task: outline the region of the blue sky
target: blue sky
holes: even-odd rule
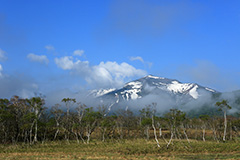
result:
[[[240,4],[240,0],[203,0],[183,1],[175,0],[171,1],[161,0],[84,0],[51,0],[0,0],[0,97],[7,97],[17,94],[23,97],[31,96],[33,92],[50,93],[64,91],[71,91],[76,92],[96,88],[121,87],[125,82],[139,78],[148,74],[170,78],[185,82],[192,82],[221,91],[230,91],[240,89]]]

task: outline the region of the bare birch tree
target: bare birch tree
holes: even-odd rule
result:
[[[224,131],[223,140],[225,143],[226,139],[227,125],[227,110],[231,109],[231,108],[230,104],[229,106],[227,100],[223,100],[220,102],[216,102],[216,106],[220,107],[219,108],[219,110],[223,111],[224,115]]]

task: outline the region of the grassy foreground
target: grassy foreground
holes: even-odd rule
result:
[[[0,159],[20,159],[24,160],[31,159],[74,159],[240,159],[240,146],[239,142],[233,142],[219,143],[211,141],[206,142],[198,141],[193,141],[189,144],[185,141],[174,141],[172,146],[171,144],[167,150],[165,141],[160,141],[161,148],[158,148],[153,140],[147,142],[143,139],[139,139],[135,140],[115,141],[105,142],[97,141],[93,141],[89,144],[77,144],[74,140],[68,144],[64,141],[56,142],[49,142],[42,144],[37,144],[30,146],[24,144],[12,145],[0,145]]]

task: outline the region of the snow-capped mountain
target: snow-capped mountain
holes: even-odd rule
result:
[[[118,97],[119,99],[129,101],[127,100],[132,100],[141,99],[141,98],[150,94],[160,95],[164,93],[164,94],[168,94],[173,96],[177,96],[178,98],[181,96],[186,98],[187,97],[191,99],[197,99],[201,96],[202,92],[214,93],[218,92],[214,90],[206,87],[203,87],[197,84],[193,83],[182,83],[177,80],[160,77],[152,76],[153,75],[149,75],[147,76],[142,78],[125,84],[122,88],[118,89],[114,89],[100,90],[99,91],[95,90],[93,92],[96,96],[97,97],[103,97],[101,98],[112,96]]]
[[[204,87],[195,83],[183,83],[177,80],[154,76],[153,75],[149,75],[142,78],[126,83],[122,88],[118,89],[112,88],[113,89],[108,89],[94,90],[89,93],[89,95],[95,97],[98,103],[108,106],[109,111],[113,109],[118,109],[122,107],[128,108],[129,107],[133,107],[137,110],[136,106],[143,107],[155,101],[158,105],[159,109],[165,109],[170,107],[179,106],[192,106],[194,102],[194,106],[199,105],[203,105],[204,101],[211,98],[214,94],[218,92],[210,88]]]
[[[223,99],[227,99],[232,107],[239,110],[240,98],[240,91],[230,92],[219,92],[210,88],[202,86],[196,83],[183,83],[175,79],[171,79],[149,75],[142,78],[126,83],[122,88],[116,89],[107,89],[95,90],[91,91],[89,95],[95,97],[95,99],[90,99],[98,105],[103,105],[107,107],[110,112],[114,112],[120,109],[129,109],[137,113],[140,109],[150,105],[155,102],[157,105],[156,109],[161,113],[165,112],[172,108],[177,108],[181,109],[185,111],[195,111],[200,113],[203,108],[204,113],[215,109],[215,103]]]

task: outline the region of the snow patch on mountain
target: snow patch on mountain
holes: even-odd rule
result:
[[[126,95],[126,100],[128,100],[130,98],[134,100],[138,98],[140,98],[142,97],[137,94],[137,93],[141,92],[142,87],[142,83],[138,81],[133,81],[135,82],[130,82],[125,85],[124,87],[131,87],[131,89],[127,89],[121,92],[122,95]]]
[[[172,83],[170,84],[168,84],[167,89],[175,93],[184,93],[184,92],[189,90],[189,89],[193,87],[193,84],[185,83],[180,83],[176,81],[172,81]]]
[[[97,90],[93,90],[88,94],[94,96],[95,97],[99,97],[106,94],[116,90],[115,88],[112,88],[108,89],[103,89]]]
[[[211,92],[217,92],[212,89],[206,87],[205,89]]]
[[[196,99],[200,96],[199,95],[197,91],[198,86],[196,84],[189,92],[190,95],[195,99]]]
[[[116,92],[115,95],[115,96],[117,99],[116,103],[119,103],[119,96]]]
[[[166,79],[164,77],[160,77],[149,75],[144,78],[148,78],[159,79]]]
[[[135,82],[130,82],[125,85],[125,87],[128,86],[130,86],[134,89],[140,89],[142,87],[142,83],[138,81],[133,81]]]

